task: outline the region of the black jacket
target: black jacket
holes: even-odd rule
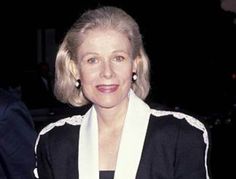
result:
[[[117,171],[121,173],[116,175],[118,179],[172,179],[205,179],[209,178],[207,168],[207,158],[209,146],[207,132],[203,124],[193,117],[177,112],[161,111],[149,109],[145,104],[136,105],[136,102],[132,98],[129,102],[135,104],[133,109],[131,106],[128,111],[131,110],[132,115],[127,114],[127,118],[132,116],[137,118],[127,119],[132,121],[130,129],[125,126],[124,132],[126,137],[121,138],[128,141],[118,150],[124,155],[128,154],[119,161],[118,157]],[[93,170],[94,164],[89,162],[89,158],[94,161],[97,148],[89,145],[85,145],[89,140],[97,136],[92,134],[92,138],[88,138],[87,132],[89,129],[85,127],[86,131],[82,128],[92,115],[93,111],[92,109],[84,116],[74,116],[70,118],[63,119],[53,124],[51,124],[41,131],[38,139],[37,152],[37,157],[38,161],[37,166],[38,172],[40,179],[96,179],[98,174],[90,175],[91,172],[98,172],[95,165],[95,170]],[[147,120],[147,127],[142,126],[139,120]],[[148,116],[138,119],[146,111],[151,113]],[[142,145],[140,154],[136,151],[141,148],[135,146]],[[85,155],[83,147],[88,151],[87,154],[92,156]],[[140,107],[145,108],[142,112],[138,111]],[[144,135],[144,139],[140,145],[139,141],[142,141],[142,135]],[[144,129],[143,134],[139,135],[143,127]],[[138,141],[136,142],[126,139],[128,138]],[[88,165],[87,171],[81,171],[86,169],[86,165]],[[138,133],[135,133],[136,128],[138,128]],[[86,132],[86,136],[80,133]],[[134,132],[136,136],[132,136]],[[84,142],[83,136],[86,138]],[[137,164],[132,160],[136,160]],[[93,127],[90,124],[88,126]],[[124,124],[128,126],[130,124]],[[133,155],[132,153],[137,153]]]

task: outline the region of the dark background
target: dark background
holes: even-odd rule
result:
[[[223,10],[220,5],[220,0],[188,0],[176,1],[172,0],[160,1],[143,1],[108,0],[66,1],[61,1],[56,2],[50,1],[18,2],[9,1],[5,3],[1,4],[1,60],[1,77],[13,83],[18,80],[29,85],[33,89],[28,89],[27,93],[32,102],[37,95],[33,86],[32,76],[36,71],[38,62],[45,61],[49,63],[52,76],[54,69],[54,57],[56,50],[50,53],[48,58],[46,34],[48,29],[53,29],[55,44],[56,49],[66,32],[79,15],[87,9],[96,7],[100,5],[115,5],[124,9],[139,22],[141,32],[143,35],[144,44],[151,61],[151,82],[152,88],[149,96],[147,100],[170,108],[176,110],[184,111],[197,116],[207,125],[211,139],[211,162],[212,178],[216,179],[221,178],[235,178],[235,167],[233,166],[235,154],[235,140],[233,136],[235,135],[235,95],[236,91],[235,87],[236,63],[236,27],[235,23],[236,15],[232,12]],[[41,33],[40,40],[41,38],[40,55],[38,49],[39,31]],[[28,107],[32,110],[32,115],[35,107],[30,105],[32,104],[25,100]],[[44,108],[44,106],[40,106],[37,108]]]
[[[52,3],[52,1],[36,1],[29,3],[10,3],[5,7],[1,6],[6,12],[2,14],[3,24],[1,28],[3,30],[2,37],[2,51],[4,56],[1,62],[6,62],[8,65],[2,65],[3,69],[12,74],[16,78],[22,72],[35,70],[36,65],[39,61],[37,52],[37,34],[38,30],[42,30],[42,36],[45,35],[43,30],[54,29],[56,47],[61,41],[64,35],[70,26],[84,10],[102,5],[115,5],[123,8],[135,18],[140,25],[146,50],[149,55],[152,67],[151,72],[151,78],[152,88],[149,99],[173,106],[179,106],[203,114],[211,111],[220,110],[228,103],[231,97],[232,89],[232,74],[235,73],[236,65],[236,25],[232,22],[235,18],[235,13],[223,11],[220,6],[220,0],[176,1],[172,0],[160,1],[142,1],[136,2],[121,0],[107,0],[99,1],[95,0],[79,1],[65,1]],[[42,44],[41,49],[42,57],[40,61],[46,61],[50,63],[50,68],[53,73],[54,69],[54,58],[46,59],[46,47]],[[42,38],[43,44],[46,40]]]

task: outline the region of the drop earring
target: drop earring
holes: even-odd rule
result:
[[[76,79],[75,86],[77,89],[80,89],[81,85],[81,82],[79,78],[77,81]]]
[[[134,73],[133,71],[132,76],[132,82],[135,82],[136,81],[138,77],[135,71]]]

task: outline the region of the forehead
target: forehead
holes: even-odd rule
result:
[[[110,52],[116,50],[124,51],[128,53],[132,52],[131,51],[131,44],[127,36],[124,34],[115,30],[107,29],[96,29],[92,30],[86,31],[86,34],[84,34],[83,41],[81,44],[78,48],[79,55],[81,53],[91,52]]]

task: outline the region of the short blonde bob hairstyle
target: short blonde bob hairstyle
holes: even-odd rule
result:
[[[85,35],[86,37],[86,31],[91,30],[98,28],[108,28],[122,33],[126,35],[129,40],[131,44],[132,50],[132,58],[134,59],[138,57],[140,59],[138,65],[136,73],[138,77],[136,81],[132,83],[131,87],[137,96],[138,96],[142,99],[146,98],[149,92],[150,87],[149,76],[149,59],[144,49],[143,44],[142,37],[140,33],[139,27],[135,20],[129,15],[121,9],[116,7],[108,6],[104,6],[93,10],[89,10],[82,14],[80,18],[74,23],[67,33],[60,46],[56,57],[55,68],[55,80],[54,93],[58,100],[64,103],[68,103],[74,106],[82,106],[88,103],[88,101],[84,95],[81,89],[77,89],[75,85],[76,80],[71,70],[71,61],[76,65],[79,71],[77,58],[78,56],[78,48],[83,41]]]

